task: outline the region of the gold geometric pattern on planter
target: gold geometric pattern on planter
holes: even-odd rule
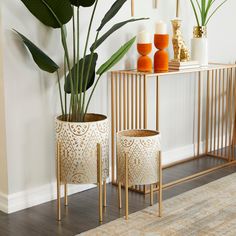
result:
[[[125,183],[125,154],[127,155],[128,161],[128,172],[129,186],[138,185],[144,185],[156,183],[160,180],[158,179],[159,161],[159,151],[161,150],[160,141],[160,136],[159,132],[146,130],[128,130],[117,133],[117,149],[118,171],[118,182]]]
[[[97,143],[101,144],[102,154],[102,179],[104,180],[109,177],[109,123],[107,117],[102,115],[94,114],[87,114],[85,122],[71,122],[63,121],[60,116],[56,120],[56,136],[57,142],[59,142],[61,146],[60,152],[61,160],[60,162],[61,166],[61,182],[69,184],[86,184],[97,183]]]

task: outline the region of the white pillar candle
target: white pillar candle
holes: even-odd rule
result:
[[[138,33],[138,37],[137,37],[139,45],[140,44],[144,44],[151,43],[151,37],[149,32],[147,31],[142,31]]]
[[[156,34],[167,34],[167,27],[166,23],[162,22],[164,21],[160,21],[156,23]]]

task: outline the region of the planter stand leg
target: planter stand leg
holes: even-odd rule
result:
[[[68,187],[66,183],[64,185],[64,205],[67,206],[68,206]]]
[[[125,219],[128,220],[128,213],[129,215],[128,206],[128,201],[129,203],[128,196],[128,189],[129,191],[128,187],[129,183],[128,176],[128,157],[126,153],[125,156],[125,199],[126,203],[125,210]]]
[[[151,184],[150,187],[150,206],[154,205],[153,204],[153,184]]]
[[[122,202],[121,189],[121,184],[119,181],[118,186],[118,199],[119,209],[123,208],[122,207]]]
[[[103,199],[102,194],[102,166],[101,149],[101,145],[99,144],[97,144],[97,165],[98,163],[97,174],[98,172],[97,180],[99,188],[99,221],[102,222],[103,220],[102,203],[103,205],[102,197]]]
[[[159,217],[163,216],[162,215],[162,161],[161,152],[159,152],[159,172],[158,170],[159,174]]]
[[[60,144],[58,141],[57,146],[57,220],[60,221],[61,221],[61,185],[60,178],[61,180],[60,165],[61,158],[60,156],[61,146],[60,148]]]
[[[103,183],[103,206],[106,207],[107,205],[106,191],[106,180],[104,180]]]

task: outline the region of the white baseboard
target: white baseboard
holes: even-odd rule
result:
[[[0,211],[2,211],[6,213],[8,212],[8,196],[5,194],[0,192]]]
[[[56,199],[56,183],[51,183],[53,184],[49,184],[33,189],[12,194],[8,195],[8,196],[0,193],[0,211],[2,211],[9,214],[18,211],[34,206],[47,202],[51,201]],[[74,194],[80,192],[81,192],[92,188],[96,186],[92,184],[90,185],[69,185],[68,188],[68,195]],[[64,191],[61,191],[62,198],[64,195]]]
[[[53,184],[49,184],[33,189],[29,190],[8,195],[2,194],[0,192],[0,211],[2,211],[9,214],[18,211],[56,199],[56,183],[51,183]],[[190,157],[194,155],[194,145],[189,145],[187,146],[168,151],[162,152],[163,161],[163,165],[178,161],[183,160]],[[84,191],[95,187],[95,185],[68,185],[68,195]],[[200,153],[203,149],[205,143],[201,143],[200,148]],[[64,191],[61,191],[63,197]]]

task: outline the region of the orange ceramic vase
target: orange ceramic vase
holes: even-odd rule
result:
[[[142,44],[138,43],[137,45],[137,49],[139,53],[141,55],[138,60],[137,66],[137,70],[141,72],[151,72],[152,70],[152,62],[151,58],[147,56],[152,50],[152,44],[150,43],[146,43]]]
[[[159,49],[155,54],[154,57],[154,70],[156,73],[159,72],[164,72],[168,71],[168,66],[169,58],[168,54],[165,50],[166,47],[167,49],[169,42],[169,35],[167,34],[155,34],[154,37],[154,43],[156,48]]]

